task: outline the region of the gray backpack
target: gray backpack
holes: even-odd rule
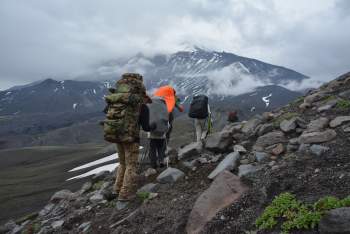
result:
[[[153,132],[157,134],[162,134],[167,132],[169,128],[169,116],[166,104],[164,100],[160,97],[153,97],[152,99],[152,103],[147,104],[149,111],[149,121],[150,125],[152,124],[156,124],[156,129],[151,132]]]

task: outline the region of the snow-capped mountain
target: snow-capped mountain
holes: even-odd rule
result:
[[[269,64],[253,59],[243,57],[229,53],[223,52],[208,51],[197,49],[193,51],[184,51],[168,55],[159,55],[148,57],[140,54],[128,59],[110,61],[93,69],[83,77],[79,77],[75,80],[58,81],[53,79],[47,79],[35,82],[27,85],[19,86],[0,92],[0,145],[14,145],[19,141],[32,142],[32,135],[38,136],[34,139],[37,143],[42,141],[41,134],[57,129],[65,127],[66,131],[60,139],[65,139],[74,133],[78,142],[85,142],[82,136],[94,135],[98,128],[97,123],[99,119],[103,119],[103,110],[105,106],[104,96],[108,93],[108,88],[113,86],[123,72],[138,72],[143,74],[148,93],[151,94],[155,88],[167,84],[174,86],[184,105],[188,108],[193,94],[208,94],[213,111],[226,112],[233,109],[239,110],[241,119],[245,119],[253,115],[279,107],[289,102],[300,94],[279,86],[292,82],[300,82],[308,77],[292,70],[282,67]],[[79,127],[67,129],[68,127],[86,120],[90,129],[96,128],[88,133],[82,133],[83,129]],[[49,139],[57,139],[55,132]]]
[[[126,71],[140,71],[144,76],[148,88],[152,88],[167,84],[171,84],[176,88],[178,92],[184,95],[204,93],[210,95],[215,94],[223,96],[233,96],[252,91],[258,86],[273,85],[284,85],[290,82],[300,82],[308,77],[302,74],[286,68],[270,64],[254,59],[252,59],[225,52],[208,51],[197,48],[192,51],[183,51],[168,55],[158,55],[150,57],[139,54],[127,60],[110,62],[97,68],[94,77],[101,76],[107,79],[109,75],[114,77]]]

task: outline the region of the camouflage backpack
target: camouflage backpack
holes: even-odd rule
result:
[[[106,118],[104,122],[104,136],[105,140],[113,143],[130,142],[134,142],[139,140],[139,114],[140,108],[146,93],[142,80],[142,76],[134,73],[125,73],[122,77],[116,84],[116,88],[113,93],[105,97],[108,107]]]

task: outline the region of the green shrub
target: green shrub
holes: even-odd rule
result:
[[[150,193],[148,192],[139,192],[137,193],[137,197],[138,197],[143,201],[144,201],[148,199],[149,199],[150,195]]]
[[[336,105],[337,108],[343,110],[348,110],[350,107],[350,101],[346,100],[339,100]]]
[[[313,205],[306,205],[297,200],[293,194],[287,193],[282,193],[273,200],[271,204],[265,209],[263,213],[256,221],[256,225],[260,230],[265,229],[272,229],[282,220],[281,228],[283,233],[289,233],[290,230],[297,229],[311,229],[315,228],[318,224],[322,216],[327,211],[336,208],[350,206],[350,196],[340,200],[334,197],[330,196],[322,198]]]

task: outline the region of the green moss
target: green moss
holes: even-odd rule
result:
[[[348,110],[350,107],[350,102],[349,100],[345,100],[341,99],[343,100],[339,100],[336,105],[337,108],[343,110]]]
[[[296,98],[293,103],[297,104],[301,104],[304,100],[304,97],[302,96],[297,98]]]
[[[335,100],[337,97],[334,95],[327,95],[327,97],[326,95],[322,101],[323,104],[325,104],[330,101]]]
[[[282,233],[289,233],[289,231],[297,229],[314,229],[318,225],[321,218],[324,213],[329,210],[336,208],[342,207],[346,207],[350,206],[350,196],[341,200],[337,198],[331,196],[322,198],[314,204],[310,205],[304,204],[296,199],[295,196],[289,193],[282,193],[273,200],[271,204],[266,208],[262,214],[256,221],[256,225],[260,230],[267,229],[274,229],[281,220],[281,225]]]
[[[92,187],[92,190],[97,190],[101,189],[102,186],[104,182],[103,181],[99,181],[95,183],[94,183]]]
[[[141,199],[143,201],[148,200],[148,199],[150,195],[150,193],[148,192],[138,192],[137,195],[137,197]]]

